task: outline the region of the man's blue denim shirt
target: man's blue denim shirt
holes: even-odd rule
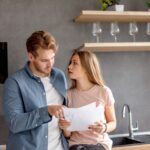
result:
[[[9,130],[9,134],[7,144],[7,150],[48,150],[48,123],[52,119],[48,112],[46,97],[44,87],[40,79],[32,74],[29,68],[27,63],[24,68],[18,71],[7,79],[4,86],[3,105],[4,114]],[[67,87],[66,80],[64,73],[60,70],[56,68],[53,68],[50,77],[50,81],[56,89],[64,98],[63,104],[67,103],[66,102],[66,91]],[[61,135],[63,146],[64,146],[64,150],[68,150],[68,146],[63,134]]]

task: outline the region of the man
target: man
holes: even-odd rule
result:
[[[7,145],[7,150],[67,150],[67,144],[58,125],[58,118],[63,117],[63,113],[62,104],[65,104],[66,80],[63,72],[58,69],[53,67],[56,53],[58,49],[58,46],[54,38],[50,33],[42,31],[37,31],[32,34],[27,40],[26,44],[27,50],[28,61],[25,67],[18,71],[6,80],[4,88],[4,94],[3,103],[4,113],[9,129],[9,133]]]

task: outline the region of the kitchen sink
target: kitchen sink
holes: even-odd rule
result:
[[[150,135],[136,135],[135,137],[134,135],[134,140],[135,140],[145,143],[150,143]]]
[[[113,142],[113,146],[123,146],[128,145],[137,144],[144,143],[144,142],[136,139],[132,139],[128,137],[113,137],[115,138],[111,138]]]

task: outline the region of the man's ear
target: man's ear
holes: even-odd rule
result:
[[[33,61],[34,57],[32,53],[28,52],[27,55],[29,61]]]

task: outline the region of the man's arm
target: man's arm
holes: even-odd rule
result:
[[[14,79],[10,78],[6,81],[4,88],[3,103],[3,105],[4,115],[9,128],[13,133],[23,132],[24,131],[30,130],[36,128],[41,125],[48,122],[52,119],[51,115],[55,115],[59,113],[57,111],[62,107],[60,106],[55,106],[55,108],[54,108],[51,106],[46,106],[39,108],[37,108],[29,112],[25,112],[25,109],[23,101],[21,95],[19,87],[17,83]],[[29,104],[30,106],[30,101]]]

